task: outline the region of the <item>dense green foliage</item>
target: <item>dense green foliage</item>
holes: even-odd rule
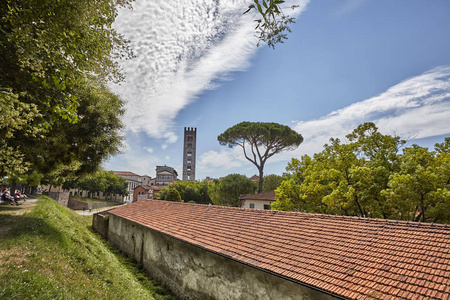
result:
[[[106,193],[109,195],[117,195],[128,196],[128,183],[126,179],[116,175],[111,171],[100,170],[92,174],[82,177],[78,177],[73,180],[69,180],[65,181],[62,187],[65,189],[78,189],[88,191],[93,194],[97,192],[101,192]]]
[[[29,0],[25,1],[7,0],[0,2],[0,111],[5,121],[0,126],[0,133],[3,139],[0,149],[0,176],[18,177],[19,181],[26,181],[25,175],[36,172],[42,175],[44,183],[60,184],[68,177],[74,174],[84,174],[95,171],[103,160],[117,152],[121,142],[120,132],[122,125],[120,118],[123,114],[123,101],[110,92],[106,84],[106,80],[119,81],[124,79],[116,58],[127,58],[132,56],[127,42],[111,28],[119,8],[129,6],[130,0],[101,0],[93,2],[86,0]]]
[[[208,194],[208,183],[205,181],[201,182],[189,181],[176,181],[170,185],[170,187],[176,189],[179,193],[183,201],[186,202],[194,201],[195,203],[208,204],[212,202]],[[165,188],[160,192],[160,199],[164,200],[170,188]]]
[[[208,193],[214,205],[218,205],[240,207],[241,205],[239,198],[242,195],[250,194],[255,193],[257,188],[256,184],[244,175],[236,174],[231,174],[226,176],[220,180],[216,180],[210,183],[209,186]]]
[[[258,192],[262,192],[263,188],[264,175],[263,171],[266,161],[275,154],[287,150],[292,150],[298,147],[303,141],[303,137],[298,133],[287,126],[275,123],[251,122],[242,122],[232,127],[231,127],[218,136],[218,140],[221,145],[231,147],[238,145],[243,149],[245,158],[254,164],[257,168],[259,172],[259,179]],[[251,154],[247,152],[249,146]]]
[[[116,250],[110,247],[108,243],[90,229],[92,217],[83,217],[64,207],[43,195],[31,211],[21,214],[21,207],[0,206],[0,299],[175,299],[167,291],[155,282],[149,280],[144,272],[138,269],[133,261],[125,258]]]
[[[263,186],[263,187],[262,191],[264,192],[268,191],[272,191],[279,187],[284,179],[284,177],[278,175],[272,174],[264,177]]]
[[[169,188],[167,194],[165,195],[165,199],[166,201],[181,202],[182,200],[180,194],[177,189],[173,188]]]
[[[373,123],[366,123],[357,127],[351,134],[347,135],[348,143],[343,143],[338,139],[330,139],[330,144],[326,144],[323,151],[311,157],[305,155],[300,160],[293,158],[286,169],[292,174],[289,179],[282,182],[276,193],[278,200],[272,205],[273,209],[356,216],[434,222],[450,222],[450,138],[446,138],[444,143],[436,145],[435,151],[429,151],[425,148],[416,145],[404,148],[401,154],[400,149],[406,143],[397,136],[382,135]]]

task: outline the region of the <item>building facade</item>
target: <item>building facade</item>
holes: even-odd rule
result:
[[[196,150],[196,132],[197,134],[196,128],[188,128],[184,127],[184,139],[183,162],[183,166],[182,181],[189,180],[195,181],[195,172]]]
[[[167,166],[157,166],[156,169],[156,177],[155,182],[154,184],[158,186],[167,186],[172,183],[178,180],[177,178],[178,174],[174,168]]]
[[[244,208],[259,209],[263,209],[270,210],[271,208],[271,204],[276,201],[275,195],[275,191],[265,191],[267,192],[262,192],[257,194],[253,194],[242,196],[240,197],[241,203],[241,207]]]

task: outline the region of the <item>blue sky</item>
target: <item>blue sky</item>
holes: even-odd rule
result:
[[[342,138],[359,124],[370,121],[375,123],[384,134],[395,133],[420,145],[430,147],[450,134],[450,0],[382,1],[355,0],[339,1],[286,1],[287,5],[296,4],[301,6],[294,11],[296,21],[285,43],[277,45],[275,50],[263,45],[257,48],[252,15],[241,15],[250,2],[243,0],[215,1],[211,0],[177,1],[175,5],[161,0],[136,0],[134,9],[121,11],[115,25],[116,29],[130,39],[137,58],[121,63],[128,79],[119,86],[111,86],[127,102],[126,129],[126,142],[121,154],[110,159],[103,167],[108,170],[127,171],[154,176],[157,164],[173,166],[181,176],[184,127],[197,127],[197,179],[225,176],[233,172],[251,176],[257,173],[256,168],[244,158],[240,148],[232,149],[218,145],[217,136],[228,128],[242,121],[276,122],[289,126],[303,135],[304,141],[297,150],[276,155],[269,160],[264,174],[282,174],[290,158],[319,152],[330,137]]]

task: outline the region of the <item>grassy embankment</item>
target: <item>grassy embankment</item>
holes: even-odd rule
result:
[[[64,207],[47,197],[41,196],[37,203],[25,202],[23,206],[16,207],[5,205],[0,205],[0,299],[175,299],[163,287],[152,281],[148,280],[144,272],[138,269],[133,261],[124,257],[120,253],[109,246],[100,236],[93,232],[91,228],[92,216],[82,216]]]

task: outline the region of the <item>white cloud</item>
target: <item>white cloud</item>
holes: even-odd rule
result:
[[[223,170],[227,171],[240,168],[246,163],[248,162],[244,157],[241,148],[238,146],[231,149],[222,150],[219,152],[212,150],[202,154],[197,164],[198,169],[202,171],[207,171],[212,174],[217,173],[217,170]]]
[[[296,150],[279,154],[268,160],[268,164],[273,164],[283,161],[287,163],[292,157],[300,157],[305,154],[312,155],[323,150],[323,145],[328,142],[331,137],[342,139],[361,123],[368,122],[374,122],[382,133],[387,134],[395,133],[405,137],[426,138],[450,133],[450,66],[443,66],[431,70],[421,75],[407,79],[377,96],[351,105],[339,110],[335,111],[320,119],[294,123],[293,129],[302,134],[304,141]],[[237,154],[235,149],[228,149],[220,152],[210,151],[202,155],[199,165],[202,165],[202,170],[213,172],[218,167],[226,168],[228,166],[239,167],[244,165],[242,153]]]
[[[144,147],[144,150],[148,152],[150,154],[151,154],[155,151],[151,148],[149,147]]]
[[[407,79],[375,97],[356,103],[337,111],[331,113],[321,119],[297,123],[293,128],[304,136],[305,142],[294,152],[311,154],[321,151],[324,143],[328,142],[330,137],[343,138],[361,123],[368,122],[374,122],[382,133],[389,134],[393,132],[402,135],[409,136],[413,135],[417,138],[422,138],[450,133],[449,121],[450,117],[450,66],[443,66],[431,70],[418,76]]]
[[[251,58],[256,51],[256,40],[254,36],[254,25],[252,14],[241,14],[252,1],[240,0],[217,1],[211,0],[184,0],[168,2],[162,0],[142,1],[133,2],[134,10],[121,10],[114,26],[118,31],[126,36],[131,42],[136,58],[122,63],[127,79],[119,86],[114,86],[113,90],[124,98],[127,102],[125,122],[128,130],[135,132],[143,131],[150,137],[165,139],[165,148],[169,144],[176,142],[178,137],[173,129],[173,122],[179,111],[191,103],[202,91],[216,88],[220,80],[225,80],[230,72],[247,70]],[[306,8],[307,0],[296,0],[290,2],[301,5],[293,14],[297,15]]]

